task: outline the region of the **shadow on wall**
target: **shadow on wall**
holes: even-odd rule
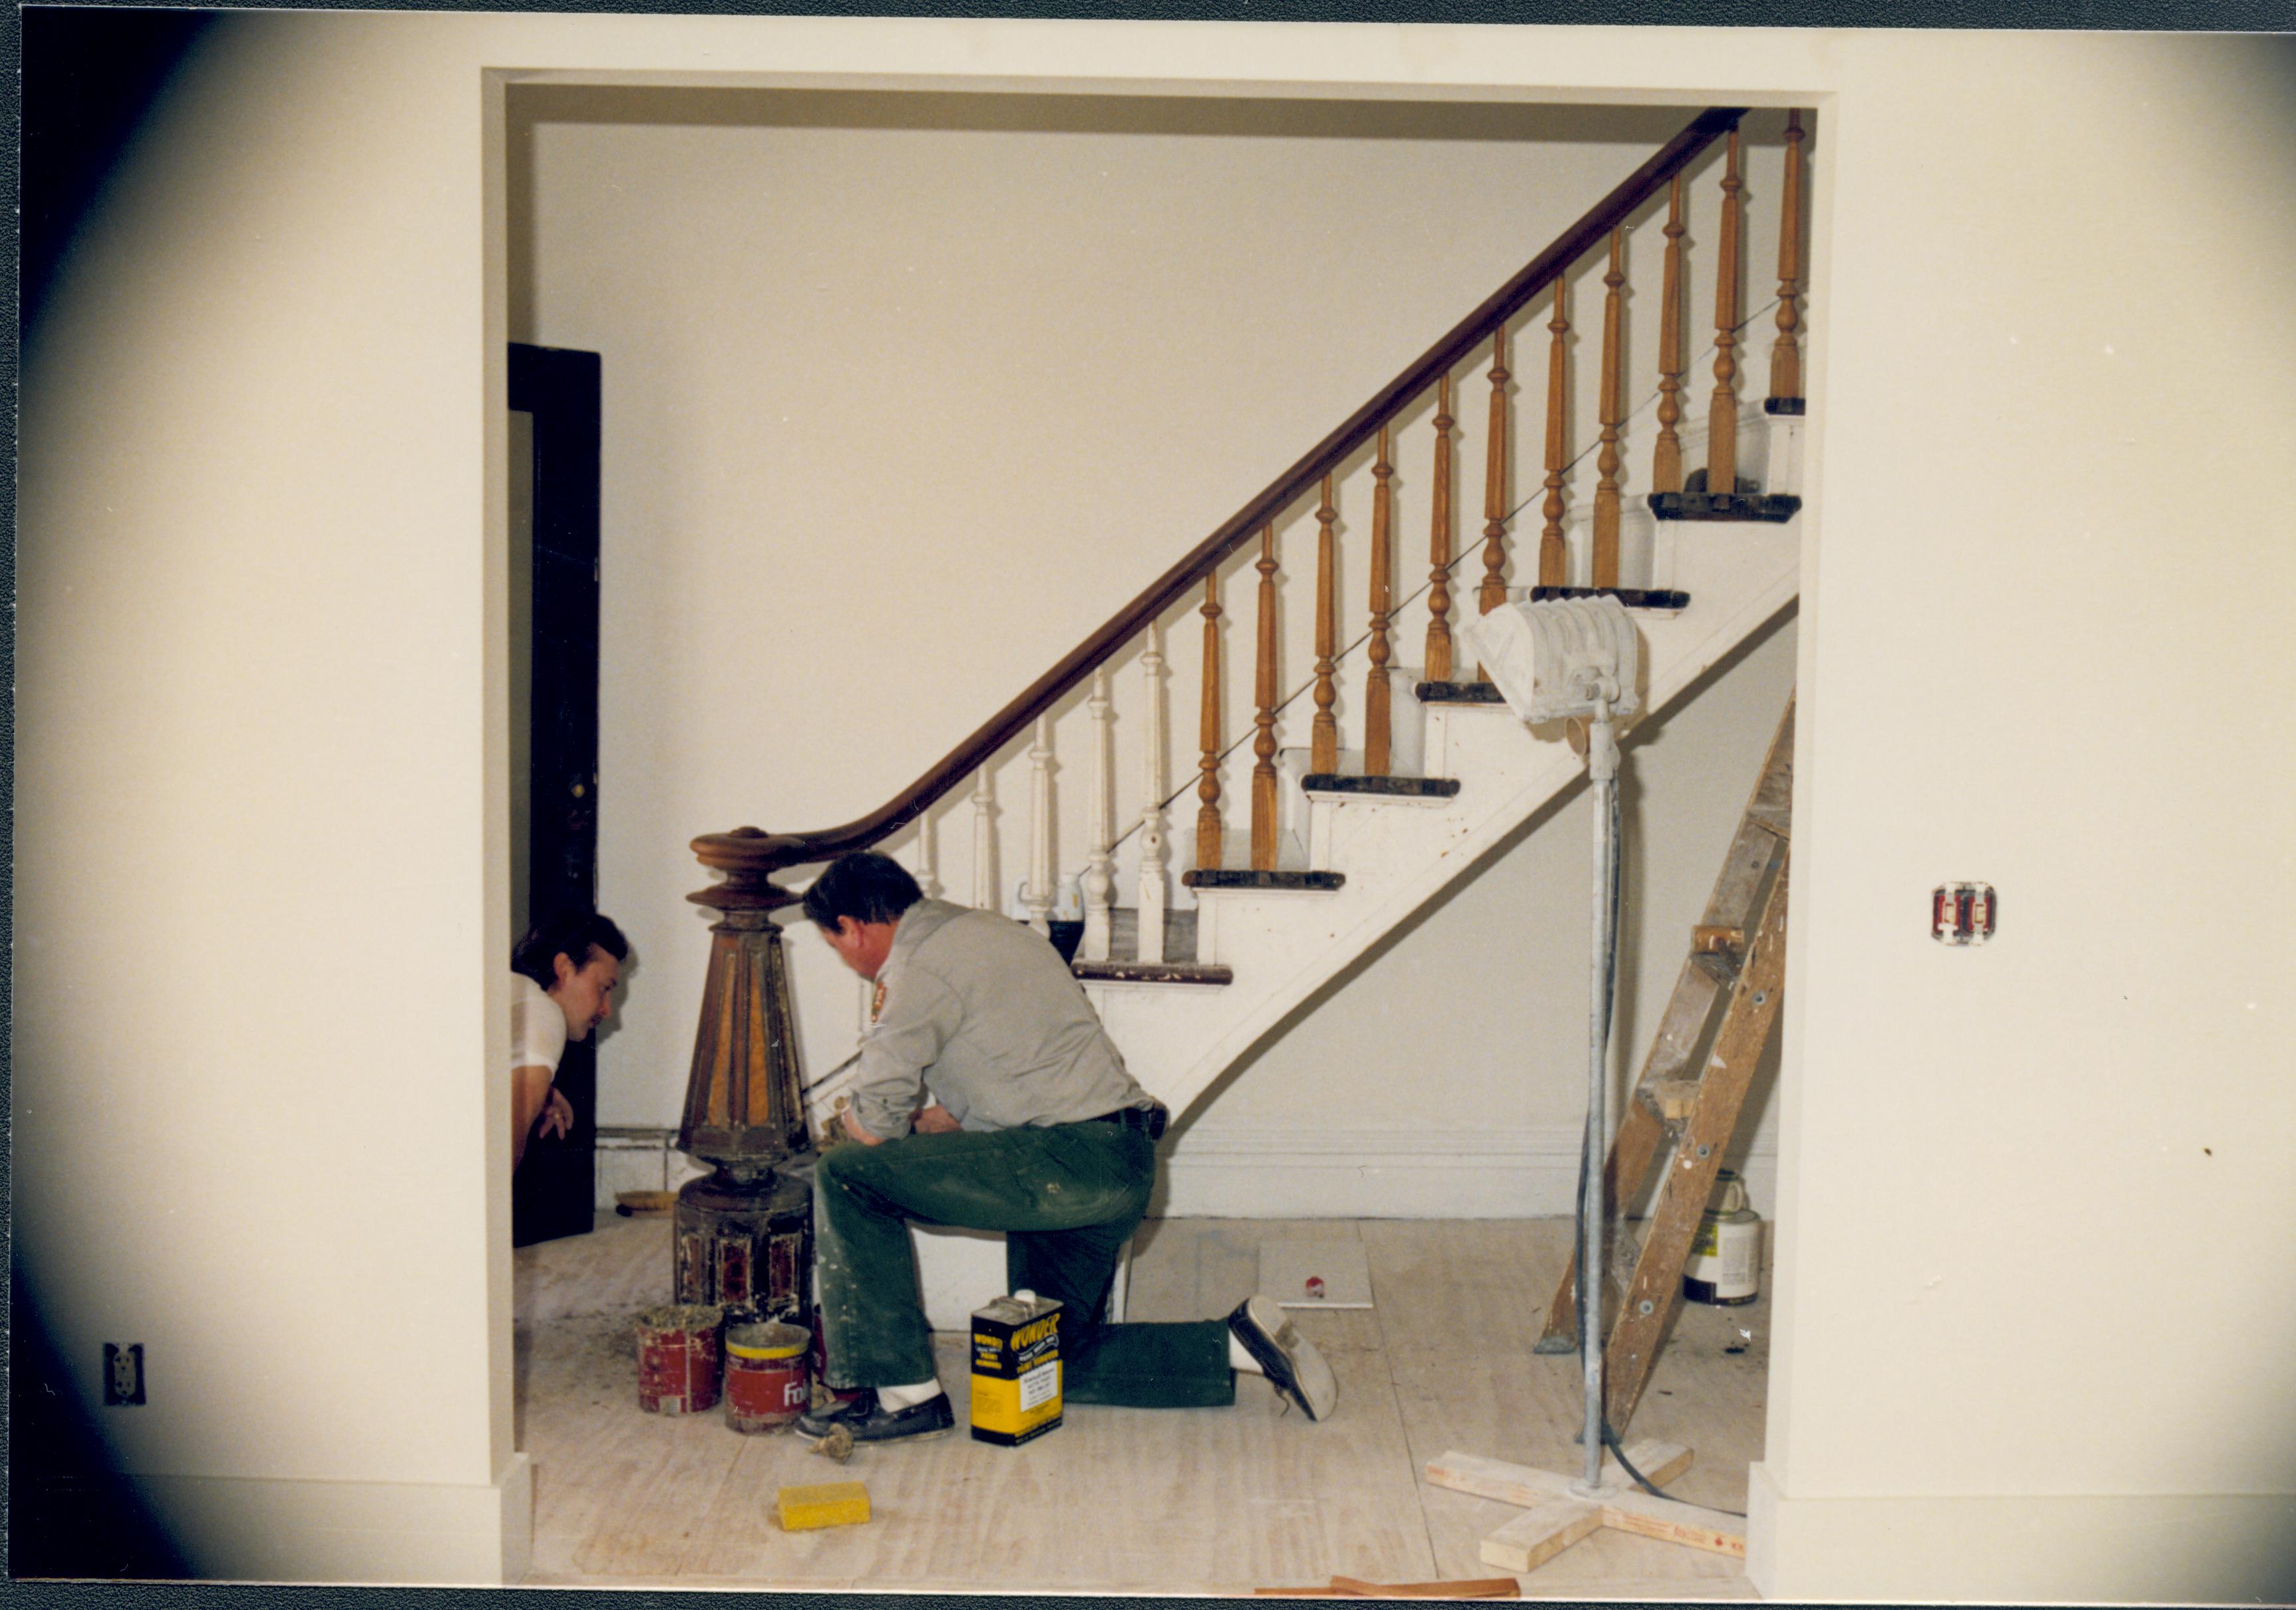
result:
[[[12,1265],[9,1418],[8,1575],[12,1578],[179,1579],[193,1575],[190,1563],[119,1474],[105,1441],[53,1344],[20,1266]],[[134,1414],[133,1406],[111,1410]]]
[[[511,339],[533,340],[535,136],[538,124],[619,126],[1219,137],[1396,139],[1530,143],[1589,143],[1657,148],[1675,135],[1696,106],[1601,106],[1255,98],[1245,96],[1089,94],[952,91],[520,85],[508,94],[504,201],[510,246],[507,309]]]
[[[153,9],[102,9],[40,5],[21,11],[20,332],[29,337],[77,238],[94,210],[111,176],[129,149],[150,110],[217,20],[217,13]]]

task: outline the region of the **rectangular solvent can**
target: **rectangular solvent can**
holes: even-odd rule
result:
[[[973,1439],[1015,1447],[1061,1426],[1063,1413],[1059,1341],[1060,1302],[1024,1291],[994,1300],[972,1314],[972,1433]]]

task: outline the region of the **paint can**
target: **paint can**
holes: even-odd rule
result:
[[[724,1391],[726,1422],[735,1431],[748,1434],[779,1430],[791,1424],[810,1407],[809,1332],[798,1326],[773,1320],[727,1325],[724,1336]]]
[[[1061,1426],[1063,1412],[1059,1344],[1060,1302],[1024,1290],[995,1300],[972,1314],[972,1434],[974,1439],[1005,1446],[1018,1446]]]
[[[670,1304],[645,1310],[636,1317],[639,1407],[645,1411],[668,1416],[704,1412],[717,1403],[719,1385],[719,1331],[724,1311],[709,1304]]]
[[[1742,1184],[1736,1173],[1725,1168],[1717,1173],[1718,1197],[1702,1214],[1685,1268],[1682,1290],[1686,1299],[1713,1305],[1741,1305],[1752,1303],[1758,1295],[1762,1232],[1760,1219],[1748,1205]]]

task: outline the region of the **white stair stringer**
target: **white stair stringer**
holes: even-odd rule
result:
[[[1329,868],[1345,874],[1345,886],[1332,892],[1196,890],[1210,951],[1197,959],[1232,966],[1235,980],[1219,991],[1095,981],[1086,987],[1134,1075],[1177,1116],[1188,1110],[1226,1070],[1315,992],[1467,870],[1504,837],[1582,774],[1583,765],[1555,729],[1529,730],[1503,707],[1428,705],[1427,774],[1459,778],[1461,791],[1439,808],[1364,799],[1317,806],[1331,813]],[[1801,542],[1798,519],[1782,525],[1685,524],[1679,527],[1676,584],[1692,598],[1679,616],[1637,615],[1645,649],[1645,710],[1655,715],[1797,596]]]

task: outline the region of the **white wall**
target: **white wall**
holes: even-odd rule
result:
[[[1801,617],[1796,917],[1784,1066],[1772,1420],[1751,1521],[1756,1584],[1777,1597],[2289,1598],[2296,1393],[2284,1365],[2296,1295],[2283,1252],[2296,1117],[2286,1080],[2291,668],[2281,617],[2292,563],[2276,520],[2292,429],[2290,46],[2282,41],[1558,30],[303,15],[234,22],[85,250],[25,372],[14,1148],[20,1243],[87,1387],[102,1339],[151,1344],[155,1401],[114,1425],[129,1469],[174,1479],[180,1516],[234,1513],[205,1529],[212,1569],[432,1578],[515,1570],[521,1478],[509,1448],[503,1099],[473,1099],[500,1050],[504,855],[499,248],[481,168],[489,67],[1439,84],[1679,102],[1731,91],[1822,103],[1811,565]],[[1985,951],[1946,952],[1923,934],[1929,887],[1964,875],[2001,887],[2003,936]],[[2155,675],[2144,633],[2159,625],[2203,668]],[[276,1360],[325,1357],[364,1381],[356,1400]]]
[[[2295,240],[2296,56],[2288,41],[2088,39],[1895,40],[1888,61],[1841,79],[1816,277],[1828,353],[1816,396],[1817,552],[1804,604],[1802,725],[1769,1462],[1755,1501],[1773,1548],[1756,1580],[1824,1594],[1859,1580],[1917,1593],[2186,1598],[2296,1592],[2296,1380],[2285,1365],[2296,1287],[2270,1242],[2296,1215],[2287,950],[2295,773],[2285,716],[2296,682],[2283,604],[2296,566],[2270,487],[2296,457],[2296,317],[2283,290]],[[1981,951],[1938,947],[1923,932],[1929,888],[1952,878],[1986,879],[2001,891],[2001,936]],[[2024,1536],[2005,1557],[1975,1546],[1994,1532],[1956,1507],[1898,1508],[1902,1494],[1995,1503],[1993,1525]],[[2201,643],[2220,646],[2226,680],[2203,686]],[[2146,1291],[2142,1320],[2112,1295]]]

